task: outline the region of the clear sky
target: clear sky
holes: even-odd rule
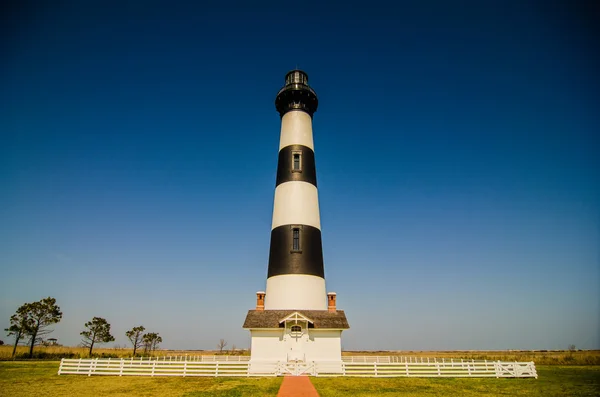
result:
[[[249,347],[249,332],[241,328],[247,310],[255,307],[255,292],[265,288],[280,125],[273,101],[288,69],[305,69],[321,103],[313,122],[320,201],[327,289],[338,293],[338,307],[345,310],[352,329],[343,334],[344,349],[531,349],[600,348],[600,100],[599,63],[591,10],[574,2],[529,1],[291,2],[64,1],[49,6],[47,2],[17,2],[3,12],[0,73],[0,328],[7,328],[9,318],[20,304],[54,296],[65,315],[53,334],[63,344],[76,346],[84,323],[96,315],[110,321],[118,345],[126,345],[125,330],[140,324],[164,337],[164,348],[213,349],[221,337],[238,347]]]

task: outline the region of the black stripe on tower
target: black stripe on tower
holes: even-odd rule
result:
[[[321,231],[317,228],[306,225],[282,225],[272,230],[271,235],[271,241],[269,258],[268,277],[283,275],[295,274],[312,275],[324,278],[324,270],[322,248]]]
[[[309,147],[302,145],[290,145],[283,148],[279,151],[279,155],[277,172],[276,187],[285,182],[296,181],[308,182],[317,187],[315,160],[314,151]]]

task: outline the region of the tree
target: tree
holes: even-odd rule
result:
[[[49,297],[36,302],[26,304],[28,317],[32,321],[32,325],[28,332],[30,348],[29,353],[30,359],[33,355],[33,349],[35,345],[41,342],[43,336],[53,332],[46,327],[59,322],[62,317],[62,313],[56,303],[56,299]]]
[[[128,337],[131,342],[133,346],[133,356],[137,355],[136,354],[137,349],[143,346],[142,335],[143,337],[143,332],[145,331],[145,327],[141,326],[137,326],[139,327],[134,327],[130,330],[126,332],[126,336]]]
[[[142,342],[144,347],[144,351],[150,354],[158,347],[159,343],[162,343],[162,339],[159,335],[158,333],[146,333],[148,334],[144,334],[142,338]]]
[[[90,321],[84,324],[87,329],[80,333],[83,337],[82,345],[89,348],[89,355],[91,356],[93,347],[95,343],[107,343],[115,340],[113,336],[110,333],[110,324],[103,318],[95,317]]]
[[[12,355],[13,359],[16,353],[16,349],[19,343],[22,339],[28,335],[33,325],[32,321],[29,317],[28,312],[28,304],[25,304],[17,309],[16,313],[11,316],[10,321],[10,327],[5,329],[7,336],[15,336],[14,348],[13,346]]]
[[[217,348],[218,348],[220,353],[222,353],[224,348],[228,345],[227,341],[223,339],[220,339],[219,344],[218,342]]]

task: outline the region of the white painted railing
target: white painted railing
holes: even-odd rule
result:
[[[379,362],[342,362],[342,376],[366,377],[497,377],[531,377],[538,378],[534,362],[467,361],[443,362],[433,362],[395,362],[391,363]],[[340,374],[332,373],[326,368],[321,368],[317,362],[316,369],[318,376],[340,376]]]
[[[441,363],[445,365],[453,365],[463,363],[484,363],[495,362],[488,360],[460,359],[427,357],[403,356],[342,356],[342,361],[349,363],[429,363]]]
[[[224,362],[242,362],[250,360],[250,356],[219,355],[177,355],[174,356],[151,357],[150,360],[169,361],[186,361],[209,362],[217,362],[215,361]]]
[[[236,361],[180,361],[127,359],[62,359],[58,374],[136,376],[223,376],[227,377],[238,376],[276,376],[287,375],[336,376],[367,377],[532,377],[538,378],[534,362],[507,362],[478,360],[464,361],[408,362],[353,362],[346,357],[343,362],[262,362]]]
[[[228,377],[239,376],[253,376],[249,371],[249,362],[231,362],[215,361],[211,362],[193,361],[136,360],[122,359],[62,359],[58,374],[101,375],[134,376],[224,376]],[[274,372],[270,373],[260,374],[260,376],[275,376]]]

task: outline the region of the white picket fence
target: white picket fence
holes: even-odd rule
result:
[[[342,356],[342,360],[345,362],[358,362],[363,363],[367,362],[388,363],[403,363],[407,362],[412,363],[420,363],[441,362],[445,362],[447,359],[441,359],[430,357],[401,356],[400,356]],[[457,359],[448,359],[448,362],[452,361]],[[476,361],[474,360],[468,360],[471,361]]]
[[[58,373],[59,375],[70,374],[89,375],[144,376],[224,376],[228,377],[243,376],[249,376],[249,361],[228,361],[230,362],[218,361],[207,362],[199,361],[181,361],[147,360],[113,359],[62,359]],[[260,376],[266,376],[270,374],[260,374]],[[275,376],[274,372],[271,376]]]
[[[534,362],[474,361],[435,362],[430,360],[430,362],[412,362],[408,361],[402,362],[344,362],[342,366],[342,376],[365,377],[487,377],[503,378],[507,377],[516,378],[531,377],[538,378]],[[318,376],[340,376],[336,374],[322,373]],[[320,369],[317,364],[317,371]]]
[[[498,378],[511,377],[516,378],[531,377],[538,378],[534,362],[510,362],[475,360],[441,360],[425,359],[417,361],[413,356],[409,361],[401,361],[394,358],[379,358],[360,356],[361,358],[344,357],[342,362],[250,362],[244,359],[236,361],[170,360],[155,359],[151,360],[129,359],[62,359],[58,374],[137,376],[223,376],[227,377],[240,376],[270,376],[293,375],[369,377],[494,377]]]
[[[250,356],[219,355],[179,355],[175,356],[148,357],[149,360],[166,361],[186,361],[209,362],[242,362],[250,360]]]

